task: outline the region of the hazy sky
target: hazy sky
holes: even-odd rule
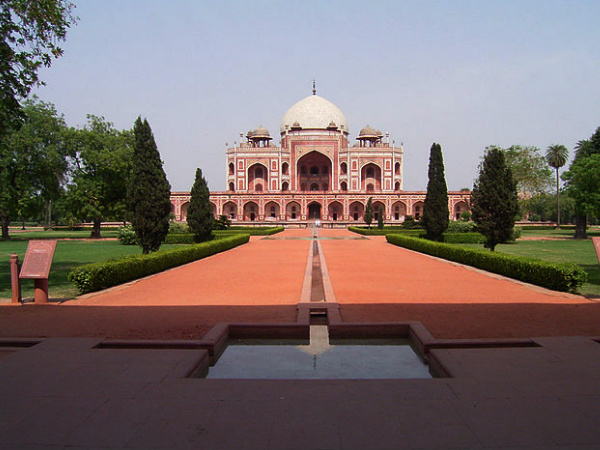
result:
[[[196,167],[202,168],[212,191],[225,189],[225,144],[239,141],[239,133],[264,125],[278,143],[279,121],[290,106],[311,93],[312,79],[316,77],[318,94],[337,105],[348,119],[352,141],[366,123],[389,134],[397,143],[404,142],[404,190],[425,190],[429,149],[434,141],[442,144],[449,190],[471,187],[485,146],[531,145],[544,149],[558,142],[571,150],[578,140],[588,138],[600,124],[600,0],[405,1],[318,1],[78,0],[76,14],[81,18],[64,42],[65,55],[41,73],[47,85],[35,91],[43,100],[53,102],[71,126],[84,126],[87,114],[102,115],[119,129],[131,128],[138,114],[149,119],[173,190],[190,190]]]

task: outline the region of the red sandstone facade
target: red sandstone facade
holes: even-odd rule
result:
[[[318,219],[331,226],[363,223],[364,210],[368,199],[372,198],[376,221],[381,207],[385,222],[390,224],[403,222],[407,214],[418,220],[422,215],[425,192],[403,191],[403,147],[390,143],[389,134],[384,135],[368,125],[360,131],[355,144],[350,145],[348,126],[344,114],[332,103],[317,95],[313,89],[313,94],[292,106],[283,117],[280,128],[281,146],[274,145],[267,129],[260,127],[247,133],[244,142],[226,150],[227,165],[226,172],[227,192],[213,192],[210,197],[215,216],[226,215],[233,223],[303,225],[309,221]],[[469,192],[449,192],[449,207],[451,219],[457,219],[461,212],[468,209]],[[172,192],[171,199],[176,220],[185,221],[190,197],[189,192]]]

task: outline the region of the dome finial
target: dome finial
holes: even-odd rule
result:
[[[316,81],[317,80],[313,79],[313,89],[312,91],[313,95],[316,95]]]

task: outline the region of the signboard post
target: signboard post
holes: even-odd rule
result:
[[[19,276],[19,261],[17,253],[13,253],[10,257],[11,278],[12,296],[12,303],[20,303],[22,299],[21,296],[21,292]]]
[[[48,303],[48,278],[57,241],[55,240],[30,240],[26,252],[19,278],[24,279],[34,279],[34,300],[36,304],[44,303]]]

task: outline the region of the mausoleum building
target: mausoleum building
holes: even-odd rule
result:
[[[371,197],[376,221],[382,209],[385,223],[402,223],[408,214],[418,220],[422,216],[425,191],[403,191],[403,147],[390,142],[390,136],[369,125],[362,128],[353,142],[345,115],[337,106],[317,94],[313,88],[313,94],[294,104],[283,116],[280,126],[280,145],[275,145],[269,131],[261,126],[244,134],[240,132],[240,143],[226,150],[226,191],[211,193],[210,198],[215,216],[225,215],[234,223],[273,223],[289,225],[302,225],[318,219],[325,225],[340,226],[364,223],[363,218],[367,200]],[[469,192],[449,192],[449,208],[452,219],[457,219],[461,212],[468,209]],[[190,197],[189,192],[172,192],[171,200],[176,220],[185,221]]]

